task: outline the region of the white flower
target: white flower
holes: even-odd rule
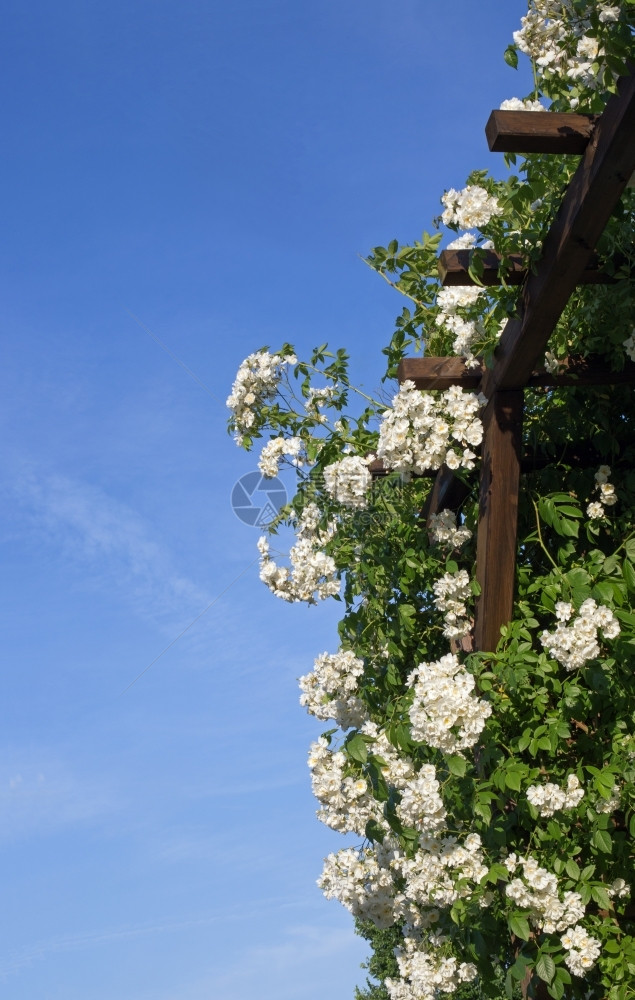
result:
[[[463,229],[480,228],[486,225],[492,217],[502,214],[502,209],[495,198],[490,196],[484,188],[478,185],[469,185],[459,192],[452,188],[444,194],[441,199],[445,209],[442,215],[442,220],[445,225],[456,225]]]
[[[408,683],[414,686],[414,697],[410,712],[413,738],[445,752],[456,753],[474,745],[491,713],[491,705],[474,695],[475,680],[458,661],[456,655],[448,654],[435,662],[420,664],[409,676]]]
[[[601,465],[595,475],[596,483],[600,484],[607,483],[609,478],[611,474],[611,470],[609,466],[605,465]]]
[[[584,791],[580,786],[579,780],[575,774],[569,774],[567,780],[567,787],[564,791],[557,785],[550,782],[540,785],[533,785],[528,788],[526,794],[528,800],[538,811],[542,817],[552,817],[556,811],[564,809],[572,809],[578,806],[584,795]]]
[[[624,349],[630,360],[635,361],[635,329],[623,344]]]
[[[544,366],[546,371],[551,374],[557,374],[559,369],[559,362],[551,351],[546,351],[544,359]]]
[[[344,506],[355,509],[361,509],[366,507],[368,502],[368,492],[372,483],[372,477],[368,467],[369,459],[355,456],[348,456],[324,468],[324,482],[326,491],[331,497]]]
[[[569,619],[571,613],[569,605],[559,602],[556,608],[556,615],[560,619],[554,633],[544,631],[540,638],[542,644],[554,658],[570,671],[583,666],[589,660],[597,658],[600,654],[600,646],[597,638],[600,631],[605,639],[615,638],[620,632],[619,623],[609,608],[603,605],[598,606],[594,600],[589,597],[581,606],[577,617],[569,624],[565,624]]]
[[[571,972],[576,976],[583,977],[592,968],[600,954],[601,946],[598,940],[588,935],[582,926],[578,925],[568,928],[560,940],[563,947],[567,953],[565,963]]]
[[[522,100],[514,97],[503,101],[500,105],[500,110],[517,110],[536,111],[538,112],[547,110],[538,100],[526,99]]]
[[[596,502],[592,502],[588,504],[586,511],[589,518],[595,520],[604,518],[604,509],[601,503]]]
[[[261,452],[258,467],[264,477],[271,478],[278,475],[280,459],[284,456],[291,458],[293,465],[300,466],[304,464],[303,460],[300,456],[303,445],[301,438],[297,437],[286,438],[277,436],[266,443]]]
[[[602,7],[599,13],[599,21],[605,23],[618,21],[620,16],[620,8],[617,6],[610,6],[608,7]]]
[[[335,854],[330,854],[325,860],[323,872],[317,883],[327,898],[336,898],[356,917],[373,921],[379,928],[386,928],[394,924],[394,904],[396,888],[390,865],[392,855],[389,849],[384,849],[379,845],[374,849],[367,849],[359,852],[351,848],[344,849]]]
[[[461,570],[454,573],[446,573],[437,581],[433,583],[434,601],[437,608],[445,614],[445,622],[444,635],[451,639],[458,639],[469,633],[470,625],[467,615],[466,602],[471,598],[471,592],[469,576],[465,570]],[[453,466],[448,462],[448,468]]]
[[[267,538],[263,535],[258,542],[260,557],[260,578],[278,598],[291,602],[303,601],[311,604],[339,593],[340,584],[334,559],[321,550],[335,532],[335,526],[331,524],[326,529],[317,530],[321,514],[315,504],[307,504],[299,518],[296,543],[289,552],[290,567],[278,566],[271,557]]]
[[[446,249],[470,249],[474,247],[476,243],[476,236],[472,233],[468,232],[456,238],[448,244]]]
[[[250,355],[240,364],[230,395],[225,403],[232,412],[231,425],[235,431],[237,443],[241,443],[241,436],[254,425],[259,409],[274,398],[285,366],[295,364],[297,359],[293,356],[285,357],[263,350]]]
[[[615,488],[612,484],[605,482],[599,484],[600,494],[600,501],[603,505],[608,506],[614,505],[617,501],[617,497],[615,493]]]
[[[465,525],[457,526],[455,512],[446,509],[436,514],[432,514],[428,521],[428,525],[431,542],[447,550],[453,550],[459,548],[472,537],[472,533]]]
[[[437,469],[450,457],[450,461],[464,468],[473,468],[475,456],[467,446],[477,446],[482,439],[483,429],[478,414],[482,404],[478,396],[454,386],[439,395],[417,390],[413,382],[407,380],[401,385],[392,407],[383,413],[376,456],[382,459],[386,467],[405,474],[416,473],[423,474],[426,470]]]
[[[344,730],[362,725],[367,719],[366,707],[356,694],[358,678],[363,674],[364,662],[355,656],[351,650],[331,654],[325,653],[315,659],[313,672],[301,677],[299,682],[302,693],[300,703],[311,714],[322,720],[333,719]]]
[[[613,881],[611,886],[607,891],[610,897],[624,898],[630,895],[630,888],[623,878],[618,878]]]

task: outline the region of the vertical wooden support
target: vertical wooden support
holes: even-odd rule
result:
[[[500,628],[512,618],[515,572],[523,408],[523,389],[496,390],[483,413],[484,432],[480,488],[476,575],[482,591],[476,602],[474,644],[477,651],[494,651],[500,636]]]

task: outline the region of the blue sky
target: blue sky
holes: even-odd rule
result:
[[[256,531],[236,519],[228,502],[233,483],[256,466],[226,435],[224,402],[241,359],[260,345],[293,341],[300,356],[322,341],[350,349],[353,377],[372,389],[380,382],[383,347],[403,302],[358,259],[374,245],[417,238],[439,211],[440,194],[476,168],[503,169],[486,147],[483,129],[491,108],[530,89],[528,69],[514,75],[501,58],[525,8],[521,0],[458,0],[450,7],[406,0],[396,7],[370,0],[275,0],[22,3],[10,0],[3,20],[9,48],[2,65],[4,161],[0,533],[2,548],[2,724],[0,728],[0,850],[3,861],[0,994],[15,1000],[318,1000],[352,996],[366,949],[343,908],[323,900],[315,884],[325,855],[343,841],[316,821],[305,760],[309,742],[321,729],[298,705],[297,677],[311,669],[315,655],[336,649],[337,604],[308,609],[277,602],[257,580]]]

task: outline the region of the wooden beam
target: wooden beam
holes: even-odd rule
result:
[[[474,285],[478,283],[470,276],[469,269],[476,252],[482,265],[482,271],[479,275],[480,283],[487,286],[501,285],[500,262],[500,255],[493,250],[447,249],[440,253],[438,261],[438,269],[443,287],[452,286]],[[504,276],[506,283],[511,285],[522,284],[527,272],[524,263],[519,255],[515,255],[510,258],[510,267],[505,271]]]
[[[477,544],[476,577],[481,589],[476,605],[474,636],[475,649],[481,651],[494,651],[500,637],[500,628],[512,618],[516,556],[517,526],[521,463],[523,390],[517,389],[496,392],[483,413],[484,433],[482,453]]]
[[[482,390],[489,399],[497,389],[524,385],[544,352],[549,338],[569,298],[577,284],[605,227],[635,168],[635,74],[620,81],[619,94],[613,95],[596,124],[592,138],[569,185],[558,213],[544,242],[542,256],[535,273],[528,276],[517,307],[520,318],[508,321],[496,351],[494,368],[484,374]]]
[[[476,390],[487,373],[485,366],[481,363],[475,368],[468,369],[461,357],[425,357],[404,359],[400,362],[397,375],[399,382],[412,381],[419,390],[444,390],[453,385],[458,385],[467,390]],[[558,374],[553,375],[540,368],[533,371],[523,385],[530,387],[558,388],[576,386],[635,384],[635,362],[627,361],[621,371],[611,371],[605,358],[590,356],[586,358],[573,358],[562,360]]]
[[[541,470],[551,465],[566,464],[582,469],[595,469],[606,461],[606,455],[600,453],[590,441],[581,442],[564,444],[557,455],[547,455],[532,449],[524,449],[521,459],[521,474],[529,474]],[[430,494],[426,502],[432,513],[437,513],[443,509],[457,509],[462,503],[469,491],[463,488],[461,481],[444,466],[441,470],[426,470],[424,474],[416,474],[412,478],[437,478],[436,495]],[[376,460],[369,466],[373,479],[388,475],[391,471],[384,468],[381,460]],[[610,459],[612,468],[631,468],[632,464],[627,454],[623,462],[619,455]],[[428,516],[427,509],[424,505],[426,513],[422,516]]]
[[[470,492],[470,488],[451,471],[446,465],[442,465],[437,474],[433,488],[426,501],[421,511],[421,516],[428,522],[431,515],[436,514],[445,509],[456,511]]]
[[[513,111],[493,110],[486,125],[485,131],[490,151],[498,152],[582,154],[591,138],[598,115],[578,114],[566,112],[555,112]]]
[[[393,474],[395,470],[390,469],[385,467],[381,459],[375,459],[368,464],[368,468],[373,478],[379,478]],[[437,469],[429,469],[422,472],[413,474],[413,478],[435,478],[437,474]]]
[[[453,357],[429,357],[420,358],[406,358],[399,363],[397,374],[398,382],[402,383],[408,380],[413,382],[418,389],[431,390],[444,390],[454,385],[459,385],[467,389],[476,389],[482,378],[483,369],[481,365],[473,369],[467,369],[463,358],[457,356]]]
[[[441,251],[437,265],[443,287],[484,285],[485,286],[501,286],[503,278],[507,285],[522,285],[527,276],[528,272],[520,255],[510,255],[510,264],[501,275],[500,268],[500,255],[491,250],[475,249],[453,249]],[[616,279],[600,269],[598,259],[594,254],[580,276],[580,284],[612,284]],[[470,273],[470,268],[475,252],[479,256],[482,267],[478,283]],[[617,268],[623,261],[615,261]]]

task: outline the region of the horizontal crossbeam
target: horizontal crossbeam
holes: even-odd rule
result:
[[[441,252],[437,263],[442,286],[471,286],[479,284],[487,286],[501,285],[503,277],[506,285],[522,285],[528,274],[526,267],[520,255],[512,255],[508,258],[509,262],[504,271],[500,270],[500,255],[492,250],[449,249]],[[601,270],[597,259],[594,255],[580,276],[580,284],[607,284],[615,281],[614,277]],[[470,272],[475,253],[477,253],[479,270]],[[478,274],[478,281],[474,278],[474,274]]]
[[[476,368],[467,368],[461,357],[424,357],[403,359],[398,368],[398,377],[400,384],[407,380],[414,382],[416,388],[426,390],[444,390],[453,385],[458,385],[467,390],[477,390],[487,370],[481,362]],[[579,386],[635,384],[635,362],[627,361],[621,371],[612,371],[604,358],[590,356],[586,358],[572,358],[561,361],[559,374],[551,374],[542,369],[534,370],[522,385],[530,387],[540,387],[555,388]]]
[[[548,455],[529,449],[524,450],[521,457],[521,473],[528,474],[539,471],[555,463],[559,463],[584,469],[595,468],[605,460],[593,444],[588,441],[563,445],[561,452],[556,455]],[[430,469],[412,475],[414,479],[430,479],[436,477],[437,481],[426,502],[427,507],[423,509],[435,514],[445,508],[456,510],[469,492],[469,488],[444,464],[439,471]],[[386,468],[380,459],[374,459],[368,467],[374,480],[391,474],[392,470]],[[620,457],[611,459],[612,466],[620,467]]]
[[[565,112],[515,111],[493,110],[485,128],[489,149],[494,152],[582,154],[590,140],[599,116]]]

